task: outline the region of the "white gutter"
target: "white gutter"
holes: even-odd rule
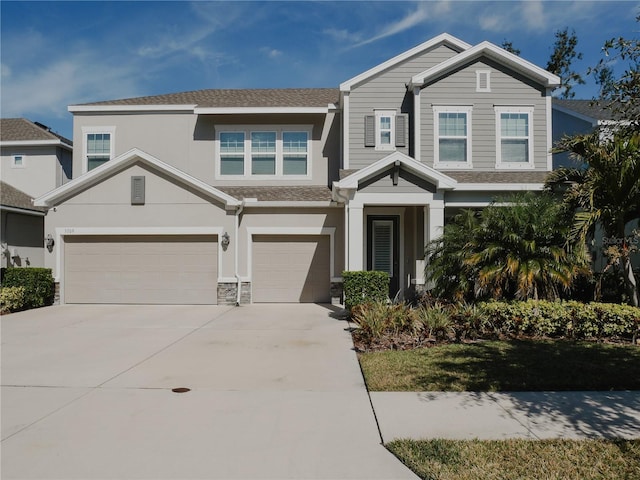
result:
[[[2,205],[0,205],[0,210],[28,215],[39,216],[45,216],[46,212],[37,211],[35,210],[23,209],[18,207],[14,207]]]

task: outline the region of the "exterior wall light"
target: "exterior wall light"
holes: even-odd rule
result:
[[[55,244],[55,241],[51,234],[48,234],[45,240],[45,245],[48,251],[51,253]]]
[[[226,232],[224,232],[221,238],[221,245],[224,251],[225,249],[225,252],[228,247],[230,242],[230,237],[228,233]]]

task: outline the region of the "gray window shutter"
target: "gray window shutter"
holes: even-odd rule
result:
[[[396,124],[395,139],[397,147],[406,147],[408,143],[408,114],[397,114],[396,117]]]
[[[365,147],[375,147],[375,115],[366,115],[365,118]]]
[[[145,176],[131,176],[131,205],[145,205]]]

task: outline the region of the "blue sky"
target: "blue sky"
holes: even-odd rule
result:
[[[544,68],[554,43],[554,32],[567,26],[576,32],[584,59],[574,66],[582,73],[600,59],[603,41],[614,36],[637,37],[639,24],[634,19],[640,12],[640,1],[524,1],[433,1],[413,2],[391,1],[347,2],[167,2],[78,2],[74,1],[20,2],[1,0],[1,117],[24,117],[47,124],[63,136],[72,136],[72,118],[67,105],[103,100],[211,88],[337,87],[341,82],[445,31],[471,44],[487,40],[500,45],[505,38],[521,50],[522,57]],[[591,98],[597,89],[590,78],[585,87],[576,88],[576,98]]]

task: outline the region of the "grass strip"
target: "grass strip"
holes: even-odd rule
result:
[[[640,479],[640,440],[507,440],[495,441],[434,439],[430,440],[395,440],[386,447],[422,479],[452,480],[543,479],[547,480],[576,479],[588,480],[603,479]]]
[[[527,340],[523,341],[490,341],[467,344],[446,344],[433,347],[413,350],[360,353],[359,357],[368,387],[372,391],[577,391],[640,390],[640,348],[634,345],[608,344],[589,342]]]

